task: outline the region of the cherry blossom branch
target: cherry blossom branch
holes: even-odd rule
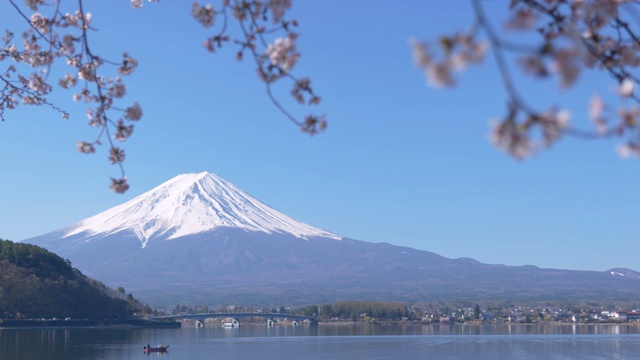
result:
[[[587,0],[578,1],[558,0],[512,0],[509,4],[509,17],[504,24],[505,29],[538,35],[540,41],[537,45],[515,44],[497,33],[485,13],[480,0],[470,0],[475,16],[475,23],[471,31],[441,37],[435,50],[440,50],[442,55],[438,56],[431,45],[425,42],[413,41],[413,48],[416,65],[424,70],[430,84],[439,87],[452,87],[457,82],[452,74],[471,64],[477,64],[482,60],[486,46],[490,46],[508,98],[507,113],[502,119],[494,123],[491,138],[496,146],[516,158],[521,159],[529,156],[542,147],[548,147],[565,135],[586,139],[610,138],[614,136],[624,138],[626,142],[617,148],[622,156],[635,155],[640,157],[640,130],[638,118],[640,98],[634,90],[640,79],[634,72],[640,65],[640,38],[629,24],[621,18],[620,9],[629,9],[635,11],[640,2]],[[539,78],[557,77],[561,88],[570,88],[585,69],[605,72],[616,81],[623,106],[618,110],[618,123],[611,121],[610,107],[598,96],[592,98],[589,105],[589,116],[595,125],[596,130],[581,130],[569,125],[569,112],[554,105],[549,110],[540,111],[527,104],[525,96],[519,91],[509,69],[510,60],[505,53],[518,56],[516,62],[527,75]],[[477,29],[487,38],[488,45],[480,41]],[[635,102],[633,106],[626,105],[627,99]]]
[[[211,5],[203,6],[195,2],[191,11],[195,19],[205,27],[213,27],[216,16],[223,16],[223,27],[216,35],[209,38],[205,41],[205,47],[212,53],[224,43],[230,41],[230,36],[226,34],[227,28],[227,11],[232,11],[240,29],[241,36],[233,41],[241,48],[236,54],[236,59],[242,60],[244,52],[248,51],[256,65],[259,78],[264,82],[267,95],[272,104],[289,120],[305,132],[311,135],[317,134],[325,129],[327,124],[324,116],[309,115],[302,121],[298,120],[290,111],[283,106],[274,93],[272,85],[281,79],[288,79],[294,83],[290,95],[300,104],[314,105],[320,103],[320,97],[315,94],[310,85],[311,81],[307,78],[297,78],[291,72],[300,56],[296,49],[295,42],[298,35],[290,30],[290,26],[298,26],[296,21],[287,21],[283,19],[286,12],[291,5],[290,0],[264,2],[256,0],[234,0],[232,5],[229,0],[222,0],[222,11],[215,11]],[[271,44],[264,35],[273,35],[283,31],[287,36],[276,38]],[[277,25],[270,27],[266,26],[270,19]]]
[[[58,87],[69,90],[80,81],[85,82],[82,90],[74,95],[74,100],[97,104],[95,108],[88,107],[89,125],[98,128],[96,140],[89,142],[84,141],[78,142],[77,147],[81,153],[95,153],[97,145],[101,145],[106,136],[109,149],[109,161],[119,166],[120,178],[111,178],[111,189],[121,194],[129,188],[123,164],[125,158],[124,151],[115,144],[124,141],[132,134],[134,126],[130,122],[139,120],[143,114],[138,103],[124,109],[113,106],[115,102],[124,97],[126,89],[121,77],[131,74],[137,65],[137,61],[124,52],[122,62],[107,61],[91,52],[89,40],[89,30],[94,31],[90,24],[92,18],[91,14],[85,11],[83,0],[77,0],[78,9],[74,15],[61,12],[61,0],[55,0],[48,4],[41,0],[27,0],[26,4],[33,13],[29,17],[14,0],[9,1],[22,19],[28,23],[28,29],[22,33],[24,49],[20,51],[12,42],[14,34],[8,31],[3,39],[4,44],[0,49],[0,62],[6,59],[12,59],[18,63],[17,67],[12,64],[0,78],[5,85],[0,92],[0,117],[4,120],[4,109],[14,109],[18,104],[29,105],[46,105],[62,113],[65,120],[70,115],[55,105],[48,102],[45,97],[55,87],[48,81],[53,63],[61,57],[72,70],[59,80]],[[104,63],[117,66],[118,77],[105,77]],[[27,77],[20,74],[25,67],[39,69]],[[52,7],[53,11],[47,16],[38,11],[40,7]],[[80,44],[80,51],[76,51],[75,44]],[[114,111],[123,115],[115,117]],[[10,80],[15,72],[16,80]],[[66,28],[70,31],[63,34]]]

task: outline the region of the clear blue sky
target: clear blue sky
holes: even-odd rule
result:
[[[439,90],[428,87],[422,73],[413,66],[408,40],[412,37],[432,39],[444,32],[467,27],[471,18],[470,4],[462,1],[344,1],[296,0],[291,15],[301,23],[298,45],[303,55],[294,73],[310,76],[323,101],[318,111],[328,114],[329,127],[326,133],[311,138],[301,133],[270,104],[250,62],[236,63],[232,45],[212,56],[203,49],[202,42],[214,30],[204,30],[190,17],[191,1],[164,1],[135,10],[125,1],[85,1],[94,16],[93,51],[116,59],[126,50],[141,62],[136,73],[127,80],[129,101],[139,101],[145,114],[126,146],[126,171],[132,187],[124,196],[108,190],[109,177],[119,174],[108,162],[105,148],[90,156],[77,154],[76,140],[92,140],[96,132],[87,126],[83,106],[71,102],[72,92],[59,91],[51,98],[73,113],[66,123],[57,114],[45,109],[26,108],[5,114],[8,120],[0,124],[0,200],[0,238],[21,240],[61,228],[128,200],[183,172],[214,172],[269,205],[297,219],[347,237],[372,242],[383,242],[431,251],[450,258],[470,257],[482,262],[573,269],[605,270],[616,266],[640,270],[637,258],[640,168],[639,160],[619,158],[614,151],[616,140],[588,141],[565,139],[551,149],[523,162],[515,161],[492,147],[487,139],[489,121],[504,114],[505,95],[490,57],[482,66],[466,70],[457,89]],[[557,92],[554,87],[525,81],[528,96],[539,106],[562,104],[571,110],[573,122],[586,124],[586,102],[593,93],[608,93],[613,83],[605,77],[583,76],[573,92]],[[3,27],[22,25],[6,2],[0,5]],[[291,111],[303,117],[310,110],[293,106]],[[288,83],[281,96],[288,97]]]

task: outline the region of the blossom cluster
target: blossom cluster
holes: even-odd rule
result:
[[[138,9],[142,8],[144,4],[144,0],[130,0],[131,6],[137,9]],[[156,2],[160,0],[158,0],[148,0],[148,2]]]
[[[450,36],[442,36],[439,41],[440,57],[434,50],[430,49],[429,44],[415,40],[412,41],[415,65],[423,69],[428,80],[431,85],[437,87],[447,87],[455,85],[455,79],[453,74],[462,70],[471,64],[475,64],[479,63],[483,60],[487,47],[486,43],[477,40],[473,33],[457,33]]]
[[[511,0],[508,4],[509,15],[501,28],[515,36],[522,32],[525,40],[514,42],[502,32],[497,31],[485,13],[481,0],[470,0],[475,13],[475,22],[467,33],[457,33],[451,36],[442,36],[436,44],[413,41],[414,62],[425,72],[430,84],[437,87],[450,87],[456,84],[454,73],[469,64],[477,64],[489,47],[493,53],[508,97],[507,114],[500,120],[492,124],[491,140],[494,145],[518,159],[526,158],[542,147],[547,147],[565,135],[589,138],[619,137],[623,141],[618,147],[618,153],[623,156],[640,156],[640,127],[638,123],[638,104],[640,99],[634,91],[640,79],[635,70],[640,66],[640,36],[632,25],[638,10],[637,1],[625,0]],[[529,104],[517,86],[508,65],[512,61],[525,75],[545,79],[556,79],[560,89],[568,89],[575,85],[582,72],[590,70],[607,74],[615,83],[620,104],[617,112],[599,96],[594,96],[589,105],[589,116],[596,130],[583,130],[570,126],[568,110],[558,111],[558,105],[554,104],[547,110],[537,110]]]

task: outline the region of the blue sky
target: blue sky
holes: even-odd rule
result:
[[[392,244],[427,250],[450,258],[470,257],[486,263],[594,270],[624,267],[640,270],[636,260],[639,168],[638,160],[619,158],[615,153],[616,140],[586,141],[568,138],[526,161],[515,161],[492,147],[487,138],[490,120],[502,116],[506,99],[492,59],[463,73],[456,88],[444,90],[430,88],[412,62],[409,38],[434,39],[440,34],[468,27],[472,16],[468,2],[345,0],[339,2],[297,0],[289,15],[300,22],[298,46],[303,55],[294,73],[312,78],[315,91],[324,98],[317,111],[326,114],[330,125],[325,133],[310,138],[285,119],[268,100],[250,62],[236,62],[232,45],[212,56],[203,49],[202,41],[214,31],[201,28],[190,16],[191,1],[163,1],[135,11],[125,0],[104,2],[86,0],[86,8],[94,14],[93,52],[116,58],[125,50],[140,61],[139,69],[127,80],[127,101],[139,101],[145,114],[131,138],[124,145],[127,152],[126,169],[132,188],[123,196],[108,190],[109,176],[118,176],[118,170],[107,163],[106,148],[91,156],[78,154],[74,146],[78,140],[92,140],[96,132],[87,126],[83,105],[71,102],[72,92],[59,90],[50,98],[72,112],[70,121],[61,121],[59,115],[43,108],[23,108],[6,114],[7,121],[0,124],[0,200],[0,238],[21,240],[61,228],[128,200],[181,173],[208,171],[219,175],[269,205],[303,222],[355,239]],[[614,84],[606,77],[584,75],[572,91],[557,91],[555,86],[519,78],[531,102],[545,108],[558,103],[572,111],[572,122],[586,124],[587,102],[592,93],[608,94]],[[2,15],[5,27],[22,25],[16,16]],[[302,117],[310,110],[292,105],[291,111]],[[2,3],[0,14],[11,14],[10,5]],[[282,87],[282,98],[288,97],[289,84]],[[488,12],[500,15],[500,10],[493,5]]]

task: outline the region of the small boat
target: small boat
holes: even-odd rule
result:
[[[158,347],[144,346],[144,351],[145,353],[158,352],[166,352],[168,349],[169,345],[166,346],[160,345]]]

